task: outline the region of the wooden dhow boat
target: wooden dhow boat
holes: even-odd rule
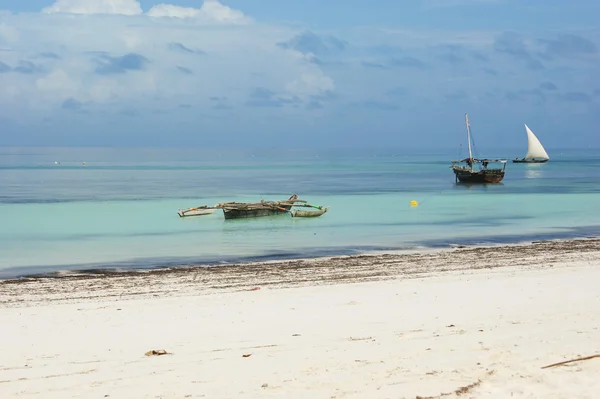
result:
[[[329,207],[319,206],[308,204],[307,201],[298,199],[297,194],[293,194],[289,199],[278,201],[268,201],[262,200],[258,202],[229,202],[219,203],[213,206],[202,206],[181,210],[177,212],[180,217],[208,215],[218,209],[223,209],[223,214],[225,219],[253,218],[285,214],[289,214],[293,217],[317,217],[322,215],[328,211]],[[310,210],[292,209],[293,207],[306,208],[311,208],[316,210]]]
[[[467,114],[465,114],[465,119],[467,134],[467,138],[469,157],[458,161],[452,161],[451,167],[455,175],[455,181],[463,183],[498,183],[502,181],[505,175],[506,163],[506,159],[479,159],[473,157],[471,132],[469,119]],[[502,166],[500,167],[488,166],[490,163]]]

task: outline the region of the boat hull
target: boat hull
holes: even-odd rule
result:
[[[549,161],[549,159],[532,159],[528,160],[524,159],[515,159],[511,162],[516,163],[545,163]]]
[[[290,207],[281,207],[287,210],[271,209],[223,209],[224,217],[226,219],[231,219],[252,218],[269,216],[285,214],[289,214]]]
[[[296,210],[291,212],[292,217],[317,217],[322,215],[328,211],[329,207],[327,207],[314,211]]]
[[[492,184],[501,182],[504,178],[505,172],[501,170],[487,170],[473,171],[467,170],[460,168],[453,168],[454,172],[456,176],[457,181],[465,183],[473,183]]]
[[[191,209],[187,210],[180,210],[177,212],[180,217],[201,216],[211,214],[216,210],[213,209]]]

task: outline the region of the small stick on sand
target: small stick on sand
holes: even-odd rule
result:
[[[556,363],[542,367],[541,368],[543,369],[562,365],[573,362],[588,360],[595,358],[600,358],[600,354],[596,354],[596,355],[573,359]]]

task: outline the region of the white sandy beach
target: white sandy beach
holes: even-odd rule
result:
[[[308,279],[295,285],[284,271],[266,273],[274,266],[262,265],[270,284],[263,284],[254,269],[246,269],[246,279],[219,283],[203,275],[191,281],[177,273],[116,277],[64,278],[0,283],[0,322],[4,347],[0,359],[0,398],[428,398],[596,398],[600,389],[600,358],[544,369],[540,367],[572,358],[600,354],[600,242],[593,239],[573,250],[528,246],[491,249],[487,256],[470,249],[442,254],[400,256],[395,258],[372,257],[370,271],[395,270],[399,272],[363,276],[355,258],[342,258],[350,265],[337,271],[338,279],[325,279],[318,266],[298,268],[305,275],[314,272],[320,281]],[[422,262],[427,271],[404,273],[398,265]],[[471,267],[453,269],[451,258],[461,265],[478,254]],[[164,349],[170,353],[162,356],[144,356],[150,349]]]

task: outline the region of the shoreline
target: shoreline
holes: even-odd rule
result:
[[[371,281],[412,279],[451,274],[469,274],[483,269],[490,270],[500,269],[531,270],[547,269],[558,265],[565,266],[600,260],[600,236],[587,238],[548,240],[506,245],[480,246],[461,246],[403,253],[376,252],[357,255],[338,256],[206,266],[182,266],[140,270],[121,270],[99,269],[61,272],[10,279],[0,280],[0,307],[31,306],[42,303],[96,300],[117,300],[163,296],[207,295],[217,293],[267,288],[271,289],[308,286],[356,283]]]
[[[113,261],[72,264],[37,265],[15,266],[0,268],[0,281],[37,277],[60,277],[65,275],[108,272],[115,270],[134,272],[143,272],[179,268],[208,267],[218,267],[293,261],[300,260],[316,260],[337,257],[360,256],[374,254],[404,254],[427,253],[464,248],[498,247],[527,245],[538,242],[547,241],[559,241],[580,240],[600,238],[600,226],[586,226],[559,232],[508,235],[471,237],[465,237],[457,239],[438,239],[409,242],[402,246],[378,245],[353,245],[337,247],[319,247],[300,249],[293,251],[282,251],[259,255],[209,256],[205,258],[185,256],[149,258],[136,258]]]

